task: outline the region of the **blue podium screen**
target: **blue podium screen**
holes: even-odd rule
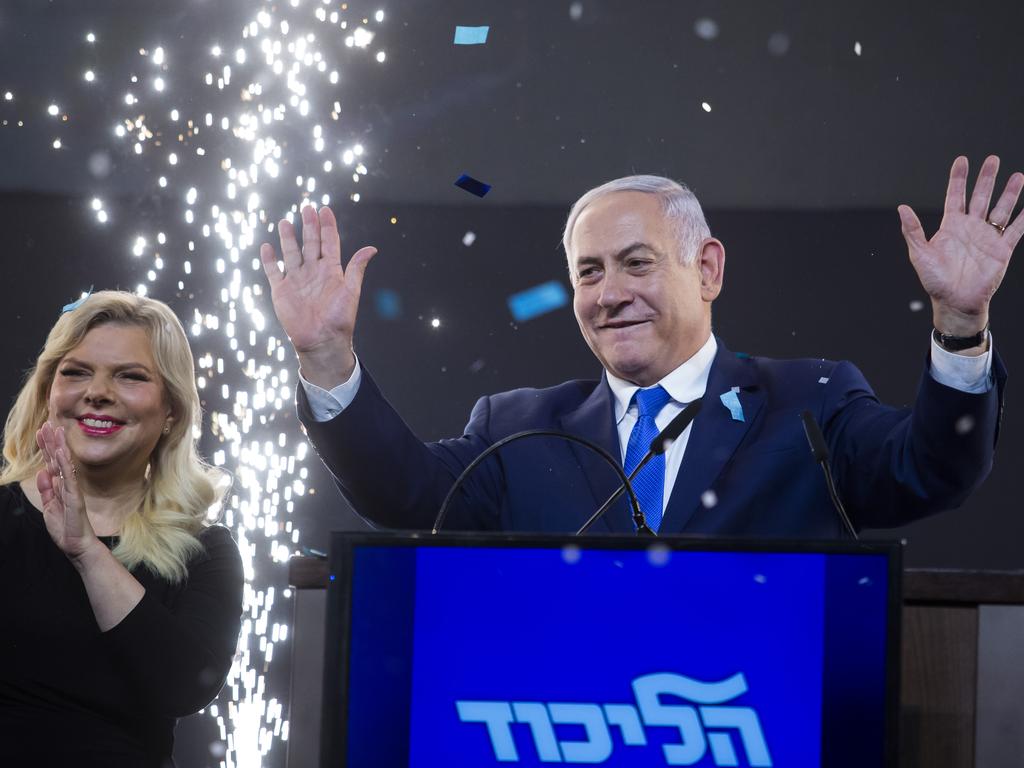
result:
[[[345,739],[345,765],[468,768],[513,764],[532,766],[560,763],[618,766],[882,766],[884,762],[890,562],[886,554],[756,551],[690,551],[660,547],[628,550],[579,547],[373,546],[353,548],[350,580]]]

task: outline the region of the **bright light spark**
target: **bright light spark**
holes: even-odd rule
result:
[[[360,26],[356,28],[353,32],[352,38],[354,47],[365,48],[371,43],[374,37],[374,33]]]
[[[58,104],[50,104],[47,111],[49,115],[53,116],[57,116],[60,111]]]
[[[83,76],[86,81],[91,83],[95,81],[95,73],[91,70],[87,70]]]
[[[95,43],[97,38],[95,34],[91,32],[88,32],[85,37],[86,41],[89,43]]]
[[[711,105],[707,102],[702,102],[702,108],[705,112],[709,113],[713,110],[712,109]]]

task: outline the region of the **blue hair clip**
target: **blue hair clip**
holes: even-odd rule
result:
[[[94,285],[90,287],[86,293],[79,299],[71,303],[65,305],[62,309],[62,314],[78,309],[92,294]]]

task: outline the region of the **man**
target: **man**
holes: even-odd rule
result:
[[[260,249],[276,312],[299,357],[302,382],[298,395],[299,414],[313,443],[355,510],[378,526],[428,529],[453,481],[476,456],[499,439],[525,429],[557,429],[589,439],[620,458],[629,472],[657,433],[691,400],[704,397],[702,412],[660,460],[650,462],[637,477],[643,511],[656,531],[748,536],[833,537],[844,535],[820,472],[809,454],[799,414],[809,409],[822,426],[830,448],[837,486],[856,527],[894,526],[959,504],[983,479],[991,466],[1005,374],[992,352],[988,324],[989,305],[1024,229],[1024,214],[1010,220],[1024,181],[1024,174],[1014,173],[994,206],[989,210],[999,162],[993,155],[984,162],[968,206],[966,199],[968,162],[961,156],[952,165],[942,225],[930,240],[909,206],[898,208],[911,261],[931,299],[935,326],[928,363],[913,410],[881,406],[858,370],[850,364],[815,360],[782,361],[733,355],[711,332],[711,306],[723,286],[725,246],[711,236],[696,198],[677,183],[650,175],[619,179],[588,192],[571,208],[563,239],[574,289],[574,311],[584,337],[605,370],[600,381],[572,381],[544,390],[522,389],[480,399],[461,438],[424,445],[409,430],[353,355],[353,338],[363,274],[376,249],[359,249],[343,271],[337,222],[329,209],[304,208],[301,251],[290,222],[280,222],[283,272],[270,245]],[[566,441],[539,438],[511,443],[475,470],[452,506],[449,528],[557,532],[574,532],[618,485],[617,477],[598,457]],[[628,533],[634,526],[623,500],[593,531]]]

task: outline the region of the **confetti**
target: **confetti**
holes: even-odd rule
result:
[[[462,240],[463,245],[467,247],[472,246],[476,239],[476,234],[471,231],[467,231],[464,235]]]
[[[462,174],[453,184],[481,198],[483,198],[491,189],[491,185],[481,182],[466,174]]]
[[[820,377],[818,381],[819,384],[827,384],[829,381],[829,377]]]
[[[785,32],[775,32],[769,38],[767,42],[768,52],[775,56],[784,56],[788,51],[790,47],[790,38]]]
[[[923,301],[919,300],[912,300],[909,304],[910,311],[914,312],[918,312],[924,309],[925,305]]]
[[[704,17],[695,21],[694,26],[694,31],[697,36],[702,39],[708,41],[712,40],[718,37],[719,31],[719,27],[716,21],[710,18]]]
[[[486,43],[489,31],[489,26],[479,26],[475,27],[465,26],[456,26],[454,36],[454,44],[459,45],[480,45]]]
[[[730,390],[719,395],[722,403],[730,412],[732,419],[736,421],[744,422],[745,419],[741,404],[738,398],[738,393],[734,390]]]
[[[569,301],[568,292],[561,282],[553,280],[509,296],[507,302],[514,319],[518,322],[523,322],[555,310],[567,305]]]
[[[718,503],[718,497],[714,490],[708,489],[701,496],[701,502],[705,509],[709,509],[714,508]]]
[[[384,319],[393,320],[401,317],[401,300],[399,295],[396,291],[389,289],[381,289],[376,292],[374,299],[377,314]]]
[[[975,426],[975,418],[968,414],[960,417],[956,420],[954,427],[957,434],[962,436],[971,432]]]
[[[63,306],[61,314],[73,311],[77,309],[84,304],[86,300],[90,297],[92,292],[93,292],[94,286],[90,286],[89,291],[84,292],[79,299]]]
[[[651,546],[647,550],[647,559],[649,564],[655,567],[662,567],[668,564],[671,559],[671,549],[667,546],[663,544],[656,544]]]

